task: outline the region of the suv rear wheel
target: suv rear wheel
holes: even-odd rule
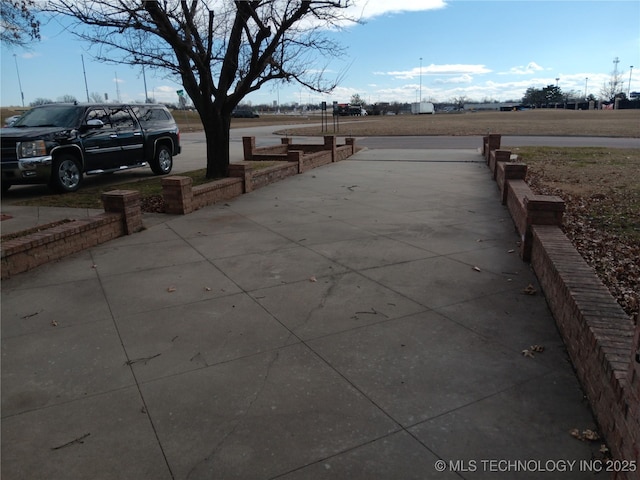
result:
[[[159,175],[167,174],[171,172],[173,163],[172,153],[169,147],[165,145],[160,145],[157,150],[155,155],[153,159],[150,163],[150,166],[154,174]]]
[[[52,171],[52,175],[50,181],[50,187],[54,190],[61,193],[72,192],[78,190],[82,181],[83,176],[81,167],[79,161],[73,156],[69,154],[63,154],[54,159]]]

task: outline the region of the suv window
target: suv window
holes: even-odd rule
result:
[[[70,128],[75,127],[81,118],[82,110],[74,106],[58,105],[45,105],[47,106],[37,107],[28,111],[14,123],[13,127],[53,127]]]
[[[87,123],[90,120],[98,120],[102,121],[105,126],[110,126],[111,121],[109,116],[105,109],[101,108],[90,109],[87,114],[86,119]]]
[[[121,108],[122,109],[113,110],[111,116],[111,122],[115,128],[134,128],[136,124],[134,120],[131,115],[127,109]]]
[[[172,119],[168,113],[168,112],[161,108],[149,108],[141,107],[137,108],[135,112],[138,118],[142,122],[165,121],[172,121]]]

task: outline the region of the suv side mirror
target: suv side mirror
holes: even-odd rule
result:
[[[101,120],[97,119],[90,119],[92,120],[88,120],[86,124],[89,129],[98,129],[103,127],[105,125],[104,124]]]

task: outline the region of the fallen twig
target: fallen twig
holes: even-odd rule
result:
[[[149,357],[145,357],[129,360],[124,364],[130,366],[132,365],[139,362],[144,362],[145,364],[150,360],[155,358],[161,355],[161,352],[157,354]]]
[[[90,433],[87,433],[83,435],[82,436],[75,439],[62,445],[56,447],[52,447],[51,450],[57,450],[70,446],[74,444],[84,444],[83,440],[89,436],[90,436]]]

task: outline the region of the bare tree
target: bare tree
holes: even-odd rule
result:
[[[73,103],[78,101],[76,97],[70,94],[66,94],[59,97],[58,97],[57,101],[60,103]]]
[[[96,92],[92,92],[90,95],[90,101],[94,103],[102,103],[104,102],[104,98],[100,93]]]
[[[26,47],[31,40],[40,40],[40,23],[35,17],[34,13],[35,1],[31,0],[0,0],[0,41],[8,45]]]
[[[460,95],[462,96],[452,98],[452,103],[454,103],[459,110],[463,110],[465,104],[469,102],[469,98],[463,95]]]
[[[76,29],[78,37],[101,47],[96,57],[100,60],[159,68],[178,76],[201,118],[207,140],[207,177],[227,176],[229,161],[229,134],[231,113],[246,95],[257,90],[270,81],[296,82],[314,91],[327,92],[336,87],[338,80],[328,81],[325,76],[326,65],[317,65],[323,55],[328,59],[342,53],[344,49],[326,35],[326,28],[339,28],[344,22],[355,21],[347,16],[345,9],[351,5],[352,0],[220,0],[162,1],[108,0],[78,1],[58,0],[48,5],[47,10],[67,16],[88,27]]]
[[[623,91],[623,84],[622,73],[618,71],[617,67],[618,61],[617,56],[614,62],[615,67],[611,74],[610,79],[604,83],[600,91],[600,95],[601,99],[605,101],[609,101],[613,102]]]
[[[53,103],[54,103],[51,99],[39,97],[37,98],[29,104],[32,107]]]

